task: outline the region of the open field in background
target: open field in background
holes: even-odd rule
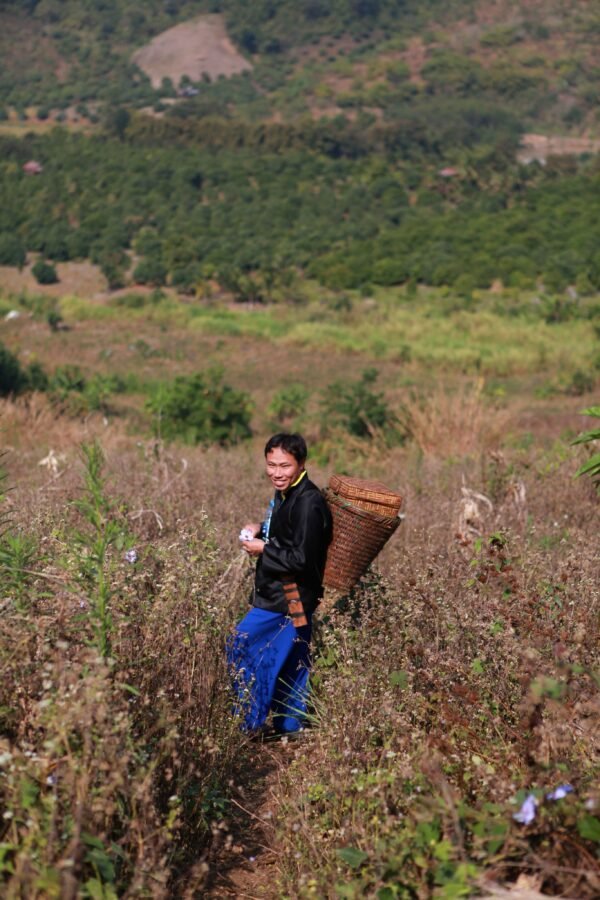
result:
[[[568,443],[589,424],[579,412],[595,399],[592,361],[599,342],[591,320],[545,322],[531,296],[503,298],[504,313],[493,310],[499,298],[483,291],[467,303],[451,293],[423,291],[409,300],[399,291],[347,292],[334,316],[331,295],[309,283],[303,303],[252,308],[145,293],[132,301],[5,297],[2,309],[20,308],[20,317],[2,321],[2,340],[25,364],[37,360],[48,373],[69,362],[87,375],[119,375],[126,387],[98,410],[69,408],[42,394],[0,400],[0,437],[7,488],[0,509],[11,530],[0,546],[4,575],[0,653],[1,801],[6,811],[0,876],[8,890],[34,897],[192,896],[409,897],[488,895],[498,882],[570,897],[592,898],[600,886],[598,781],[600,558],[598,554],[598,497],[590,481],[573,479],[587,452]],[[297,420],[315,449],[309,472],[322,485],[334,470],[380,478],[403,494],[405,521],[356,595],[322,611],[315,647],[314,731],[294,747],[262,748],[243,741],[230,717],[223,658],[225,636],[245,606],[252,570],[237,548],[239,525],[265,508],[269,493],[261,468],[264,436],[276,425],[268,408],[278,390],[295,384],[304,386],[310,399]],[[254,438],[233,448],[197,447],[155,439],[145,400],[156,386],[217,364],[233,387],[251,394]],[[376,387],[407,429],[402,442],[323,431],[322,390],[335,382],[355,381],[372,365],[379,371]],[[535,822],[526,828],[511,818],[529,790],[542,802]],[[84,464],[81,447],[98,441],[104,465]],[[575,791],[562,801],[542,801],[545,793],[567,781]],[[578,397],[572,379],[578,368],[593,374]],[[46,316],[52,307],[63,316],[60,330],[51,331]]]
[[[463,425],[481,429],[470,439],[462,426],[471,415],[454,408],[452,418],[458,423],[452,447],[442,440],[445,453],[459,456],[478,443],[495,416],[501,416],[504,439],[517,441],[539,427],[556,439],[572,437],[588,425],[580,410],[594,401],[600,342],[592,321],[581,319],[548,324],[541,316],[539,298],[529,297],[510,300],[488,293],[466,302],[450,294],[424,290],[411,299],[400,291],[382,290],[365,299],[352,291],[338,299],[309,284],[306,299],[298,305],[244,306],[216,301],[184,301],[147,291],[136,294],[120,292],[110,300],[92,301],[81,298],[21,294],[1,301],[0,308],[19,311],[18,318],[3,321],[2,341],[24,364],[38,363],[51,376],[67,364],[76,365],[86,380],[101,379],[103,398],[99,404],[77,407],[81,419],[98,408],[106,418],[108,432],[150,438],[157,424],[146,402],[173,379],[216,367],[223,371],[225,381],[251,398],[251,429],[261,437],[278,426],[303,428],[321,460],[333,457],[338,465],[367,469],[372,447],[347,435],[339,450],[324,424],[325,393],[336,393],[335,384],[356,384],[366,369],[376,368],[375,391],[383,394],[393,416],[400,418],[403,428],[419,428],[421,407],[442,419],[453,402],[471,394],[484,412]],[[66,429],[52,402],[40,396],[33,406],[44,427],[19,429],[13,439],[3,426],[4,439],[19,446],[22,461],[28,435],[37,434],[32,445],[42,458],[49,450],[75,449],[83,425],[74,417]],[[302,407],[280,418],[273,408],[279,394],[299,390],[303,393]],[[60,330],[51,331],[46,319],[50,309],[62,316]],[[30,401],[22,397],[15,406],[16,421]],[[435,434],[424,439],[429,452],[436,439]],[[109,380],[118,378],[119,388],[110,388]]]
[[[169,292],[134,289],[118,292],[110,298],[100,291],[101,301],[61,295],[60,284],[0,297],[0,311],[21,310],[22,317],[3,326],[4,341],[17,347],[25,340],[27,352],[51,359],[53,346],[61,353],[72,344],[80,346],[80,337],[110,354],[112,368],[141,327],[157,344],[176,345],[183,364],[195,365],[194,342],[215,344],[214,338],[252,346],[249,358],[255,358],[252,340],[290,347],[290,372],[294,372],[293,348],[308,348],[316,351],[358,354],[378,363],[399,365],[408,374],[433,365],[449,371],[504,377],[527,375],[554,379],[556,386],[579,368],[593,368],[600,349],[593,296],[578,303],[534,292],[518,294],[507,289],[501,293],[478,291],[466,298],[447,290],[421,288],[413,297],[403,289],[375,289],[367,298],[352,290],[336,295],[310,283],[304,286],[295,303],[263,304],[234,304],[218,300],[181,300]],[[78,291],[101,286],[101,279],[93,265],[68,263],[62,265]],[[44,313],[55,307],[71,330],[49,337]],[[215,348],[216,361],[236,363],[226,341]],[[157,348],[158,366],[166,367],[175,350]],[[86,356],[85,365],[97,363]],[[39,309],[32,319],[30,307]]]
[[[217,15],[202,17],[194,21],[181,23],[155,37],[149,44],[134,53],[132,59],[148,76],[154,88],[160,88],[164,78],[170,78],[176,86],[184,75],[194,82],[201,81],[204,73],[212,80],[222,76],[229,77],[252,69],[252,65],[238,52],[228,36],[222,17]]]

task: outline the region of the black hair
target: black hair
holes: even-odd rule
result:
[[[265,458],[272,449],[279,448],[293,456],[298,463],[304,463],[308,455],[307,445],[305,439],[299,433],[277,433],[270,438],[266,443],[264,452]]]

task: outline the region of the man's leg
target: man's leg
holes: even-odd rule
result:
[[[280,671],[275,687],[272,706],[273,712],[273,723],[276,730],[283,733],[292,733],[301,729],[305,725],[309,690],[309,675],[311,662],[310,653],[311,623],[309,617],[309,625],[295,629],[294,639],[288,655]]]
[[[243,729],[250,732],[259,730],[266,722],[276,690],[277,680],[294,645],[296,630],[287,616],[253,607],[236,628],[227,646],[227,656],[234,681],[234,689],[237,696],[236,712],[243,717]]]

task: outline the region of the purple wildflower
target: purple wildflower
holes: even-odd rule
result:
[[[513,819],[523,825],[528,825],[532,823],[536,816],[538,801],[534,795],[530,793],[527,796],[518,812],[513,814]]]
[[[552,792],[546,794],[546,799],[554,801],[564,799],[568,794],[573,792],[574,790],[573,786],[567,783],[557,786]]]
[[[134,548],[127,551],[124,556],[125,561],[131,564],[135,564],[138,559],[138,555],[137,550]]]

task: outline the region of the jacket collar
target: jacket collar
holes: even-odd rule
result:
[[[282,502],[287,499],[294,490],[304,482],[307,477],[307,472],[305,468],[296,480],[288,489],[286,492],[281,492],[280,494]]]

